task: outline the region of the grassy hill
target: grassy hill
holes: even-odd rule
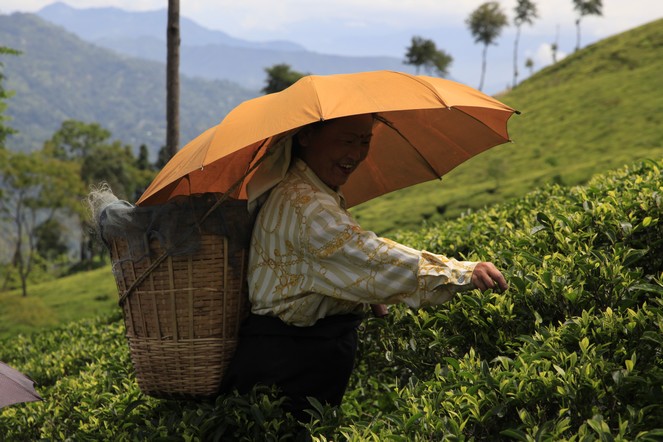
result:
[[[109,265],[92,271],[80,273],[53,281],[29,286],[29,292],[27,297],[22,297],[20,289],[6,292],[0,292],[0,339],[13,337],[19,334],[29,334],[51,328],[83,318],[119,313],[117,289]]]
[[[663,157],[663,101],[660,96],[663,85],[663,19],[662,19],[594,44],[537,73],[514,89],[498,98],[523,113],[511,118],[509,125],[512,143],[496,147],[463,164],[443,178],[441,182],[430,182],[394,193],[356,207],[353,211],[363,226],[381,233],[420,226],[423,219],[438,219],[454,217],[467,210],[520,196],[546,183],[580,184],[587,181],[593,174],[614,168],[638,159]]]

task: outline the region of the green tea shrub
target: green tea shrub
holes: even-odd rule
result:
[[[554,184],[511,202],[467,214],[456,220],[400,234],[398,240],[412,246],[465,259],[494,261],[505,272],[511,288],[505,293],[470,291],[441,306],[417,310],[395,305],[386,319],[367,319],[362,326],[358,362],[341,408],[311,402],[311,423],[301,424],[282,410],[282,398],[272,389],[257,387],[248,395],[231,394],[200,402],[153,399],[142,394],[136,384],[119,315],[74,323],[50,332],[0,341],[0,358],[33,377],[45,401],[7,407],[0,411],[0,440],[175,440],[179,441],[238,440],[399,441],[477,440],[624,441],[654,441],[663,438],[663,182],[660,171],[663,161],[647,161],[596,177],[588,185],[569,189]]]

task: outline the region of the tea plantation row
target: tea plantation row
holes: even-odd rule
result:
[[[119,316],[75,323],[56,331],[0,342],[0,359],[33,376],[45,401],[0,409],[0,439],[11,440],[299,440],[309,433],[314,440],[391,441],[485,440],[654,441],[663,438],[663,161],[647,161],[594,178],[588,185],[571,189],[553,186],[532,193],[522,199],[466,215],[457,220],[401,234],[397,240],[419,248],[473,260],[491,260],[504,270],[512,287],[505,293],[471,291],[443,306],[416,311],[394,306],[388,319],[368,319],[363,326],[358,364],[341,410],[311,403],[312,423],[303,426],[282,411],[277,394],[261,387],[248,396],[229,395],[210,402],[164,401],[142,395],[135,382]]]

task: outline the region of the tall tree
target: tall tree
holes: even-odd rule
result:
[[[439,76],[444,77],[448,75],[448,69],[453,59],[450,55],[443,51],[438,49],[432,40],[423,38],[415,35],[411,40],[411,44],[407,49],[405,57],[404,64],[412,65],[416,67],[416,73],[419,74],[422,66],[429,75],[435,73]]]
[[[180,12],[179,0],[169,0],[168,5],[167,46],[167,101],[166,105],[167,121],[167,129],[166,144],[169,157],[173,156],[177,153],[179,142],[179,93],[180,89],[179,72],[180,26],[179,20]]]
[[[574,9],[578,12],[578,17],[575,22],[577,31],[577,38],[575,51],[580,50],[581,30],[580,28],[581,20],[584,16],[591,15],[602,15],[602,0],[573,0],[574,5]]]
[[[513,62],[514,70],[512,86],[514,89],[517,85],[518,71],[518,50],[521,28],[524,23],[531,25],[534,19],[538,17],[536,4],[529,0],[517,0],[517,4],[514,10],[515,12],[515,16],[513,21],[516,28],[516,35],[514,43],[514,57]]]
[[[289,64],[281,63],[264,69],[267,74],[265,87],[260,91],[266,94],[278,92],[283,90],[295,83],[299,79],[306,75],[297,71],[292,70]]]
[[[476,43],[482,43],[484,46],[482,54],[482,62],[481,79],[478,89],[482,91],[486,70],[486,59],[488,46],[495,43],[503,28],[507,25],[508,21],[507,17],[500,7],[499,3],[494,1],[484,3],[471,13],[466,22],[473,36]]]

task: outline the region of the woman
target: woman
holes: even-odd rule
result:
[[[332,405],[340,405],[353,367],[357,343],[357,328],[369,304],[380,314],[387,312],[384,304],[404,303],[416,307],[446,302],[458,291],[476,288],[507,290],[507,282],[491,262],[462,262],[406,247],[362,229],[347,211],[340,188],[368,154],[374,120],[372,115],[364,114],[316,123],[305,127],[293,137],[293,162],[282,181],[274,187],[258,215],[252,236],[248,276],[252,313],[242,326],[238,350],[226,376],[227,387],[246,392],[255,384],[277,385],[289,399],[288,407],[300,420],[306,416],[303,410],[310,407],[307,395]]]

